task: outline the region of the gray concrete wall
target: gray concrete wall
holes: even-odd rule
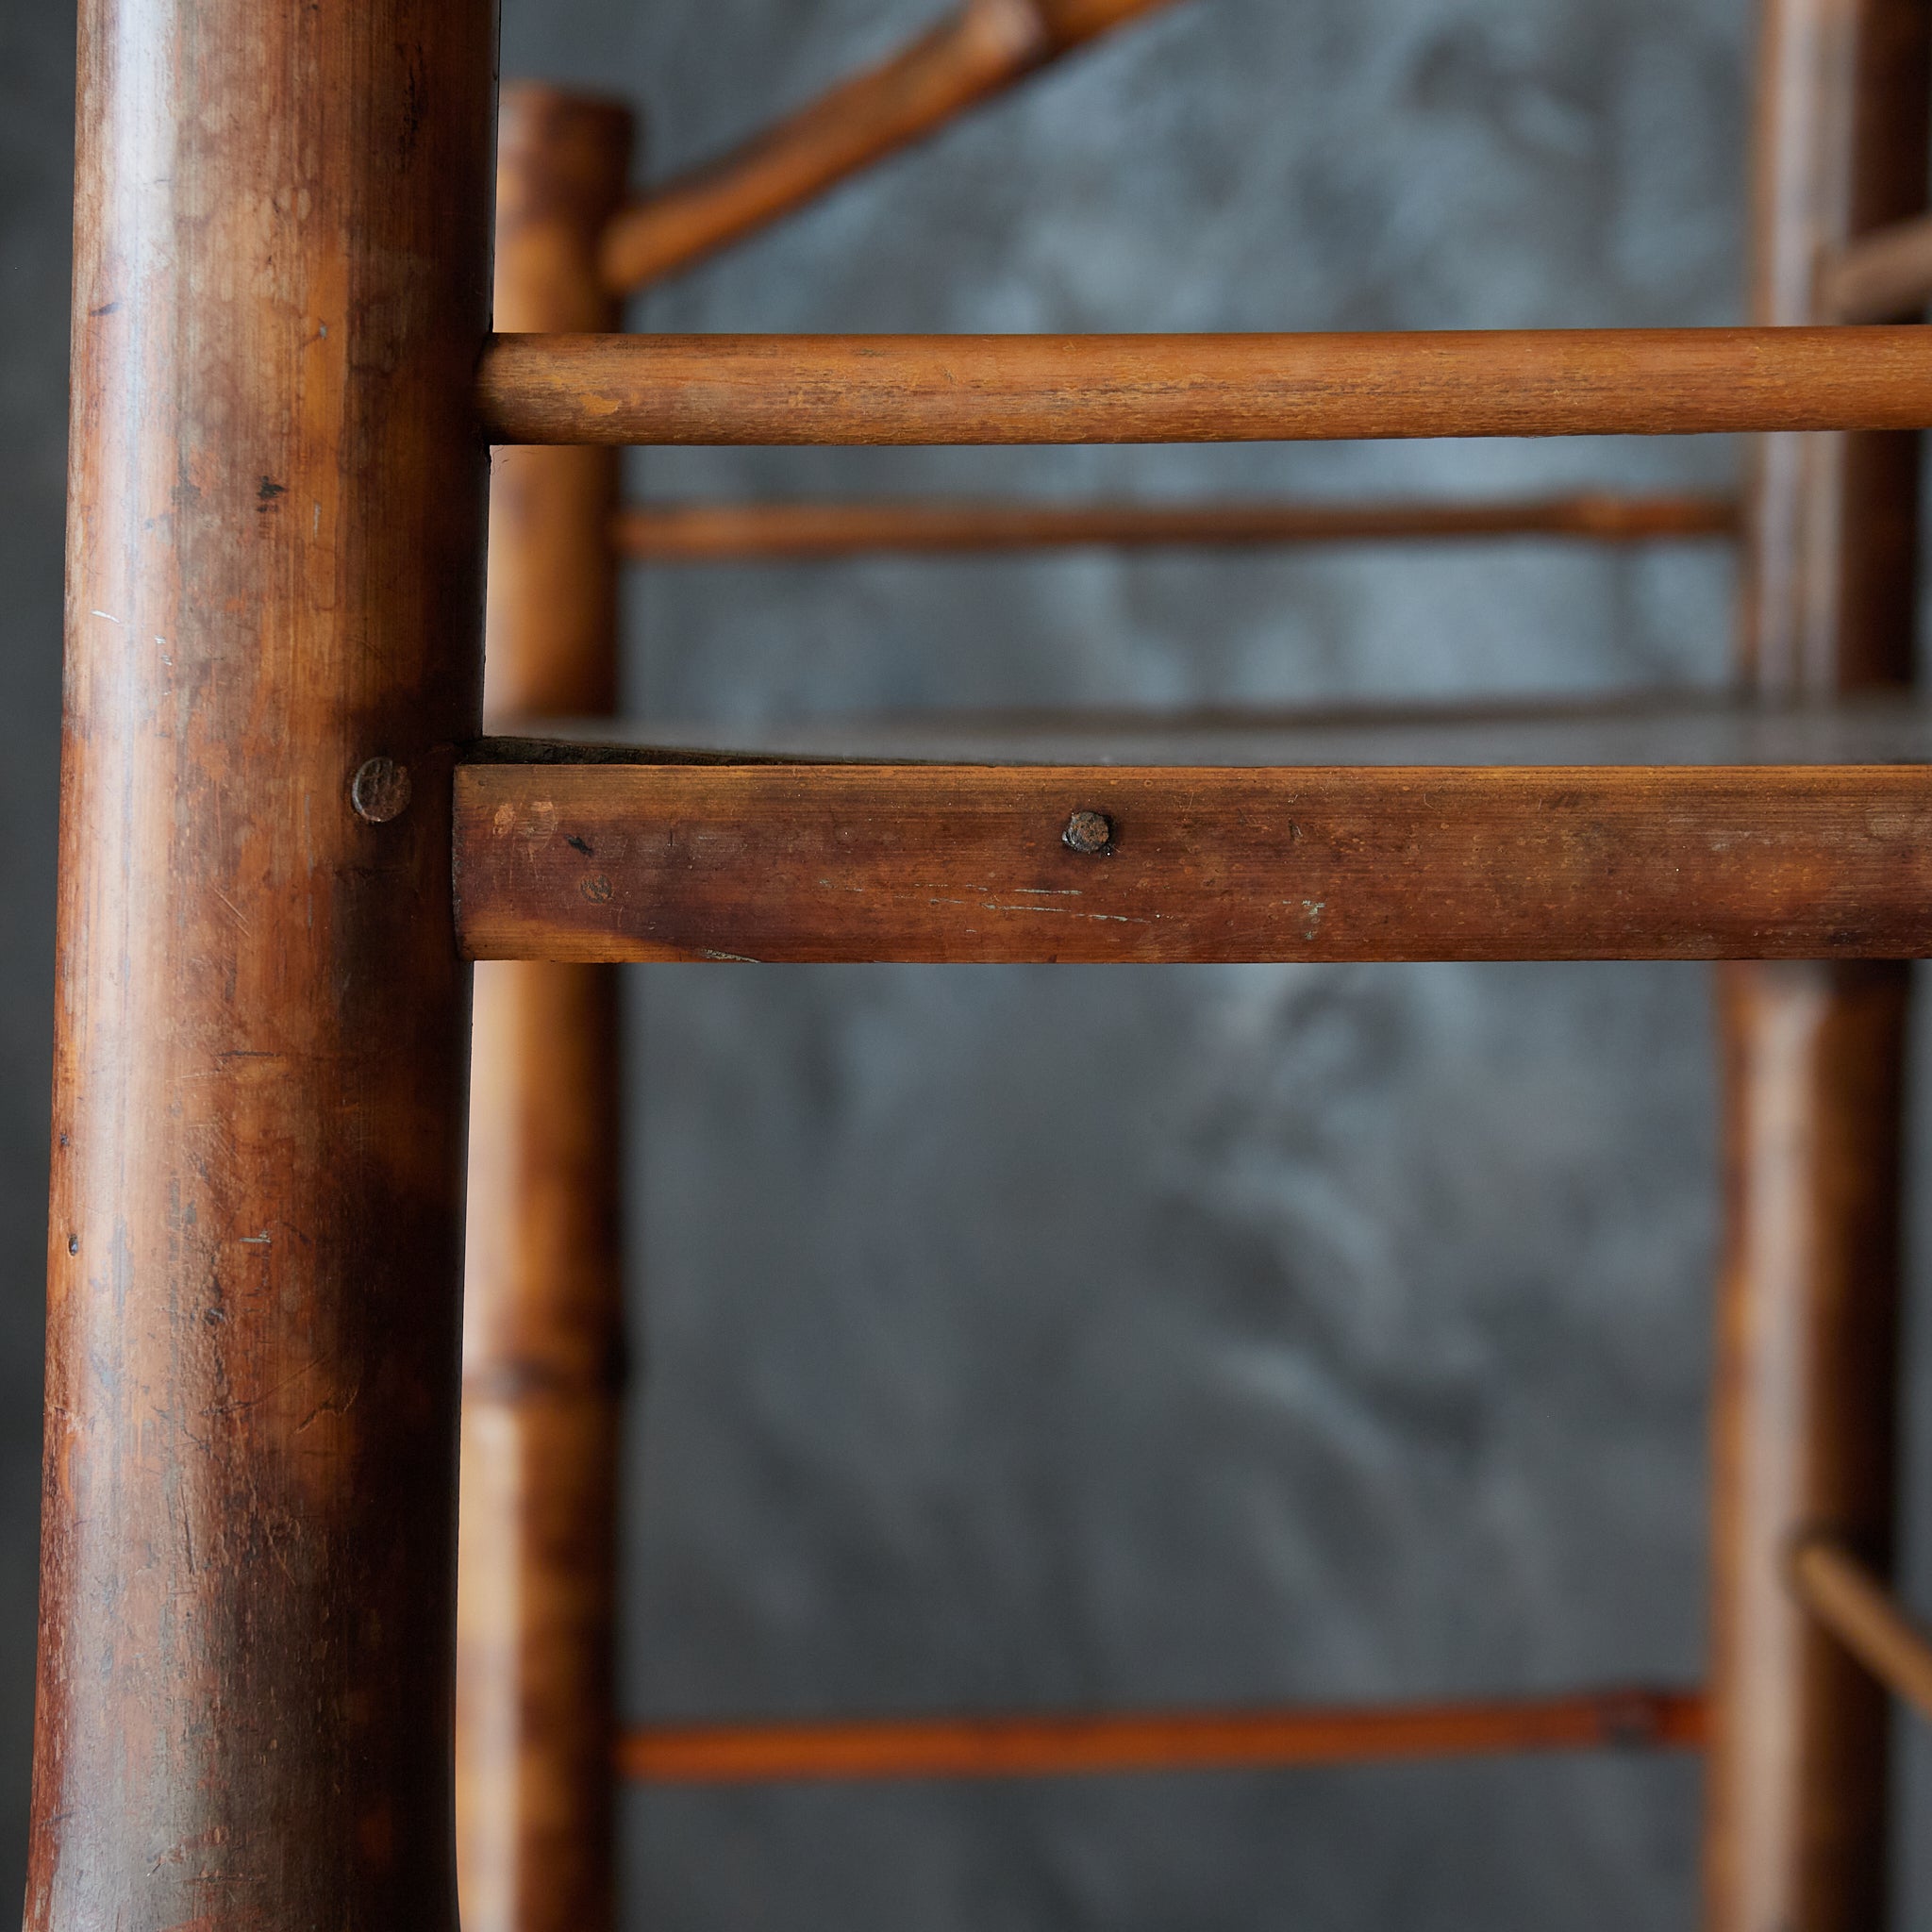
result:
[[[0,1912],[23,1895],[32,1701],[52,1005],[54,857],[58,730],[74,86],[73,9],[9,0],[0,8]]]
[[[625,1690],[634,1714],[741,1716],[1481,1694],[1700,1673],[1713,1170],[1707,975],[1676,967],[1092,972],[657,969],[635,975],[633,1215],[645,1371],[630,1457]],[[639,306],[639,325],[699,329],[1383,327],[1724,322],[1739,308],[1745,0],[1195,0]],[[1688,1763],[1606,1760],[1029,1787],[648,1796],[625,1807],[627,1923],[654,1931],[1009,1932],[1688,1927],[1692,1911],[1698,1779]],[[632,584],[627,676],[635,708],[661,724],[970,704],[1249,702],[1707,686],[1723,675],[1731,579],[1722,556],[1512,546],[1451,552],[661,572]],[[0,868],[11,917],[0,941],[0,1241],[13,1291],[0,1332],[0,1887],[17,1881],[29,1675],[58,600],[71,18],[16,1],[0,15],[0,401],[8,453],[0,529]],[[1497,491],[1575,484],[1723,484],[1737,452],[1716,441],[1045,452],[662,452],[636,463],[635,489],[655,495],[962,491],[1160,494]],[[908,34],[934,0],[506,0],[505,69],[631,95],[648,111],[654,171],[689,162]]]

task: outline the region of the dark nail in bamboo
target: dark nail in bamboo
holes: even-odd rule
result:
[[[882,65],[856,76],[730,154],[655,190],[615,218],[603,243],[603,275],[610,288],[626,292],[664,278],[813,201],[838,183],[932,133],[1068,52],[1173,0],[970,0]]]
[[[1932,331],[1909,327],[1424,333],[1401,335],[822,337],[818,336],[499,336],[483,364],[480,398],[494,439],[503,442],[680,444],[1006,444],[1174,442],[1918,428],[1932,425]]]
[[[666,504],[627,508],[616,521],[616,541],[625,556],[652,564],[824,560],[876,554],[951,555],[1072,548],[1227,548],[1284,545],[1558,538],[1614,543],[1723,539],[1737,532],[1737,507],[1725,498],[1690,496],[1635,497],[1590,493],[1532,501],[1457,504],[1104,504],[1065,506],[1006,503]]]
[[[684,1785],[1076,1776],[1274,1768],[1556,1751],[1700,1749],[1704,1735],[1704,1700],[1693,1694],[1634,1690],[1542,1700],[1366,1709],[1113,1715],[1094,1718],[1032,1718],[637,1728],[624,1735],[618,1755],[622,1774],[634,1782]]]
[[[1812,1538],[1800,1542],[1791,1557],[1791,1582],[1800,1601],[1880,1683],[1927,1719],[1932,1721],[1932,1639],[1907,1617],[1870,1568],[1830,1538]]]
[[[1726,1226],[1714,1445],[1712,1736],[1706,1861],[1708,1932],[1862,1932],[1886,1921],[1887,1714],[1882,1694],[1789,1596],[1783,1568],[1794,1535],[1829,1526],[1883,1567],[1891,1548],[1894,1478],[1902,1069],[1909,982],[1904,966],[1794,964],[1726,967],[1718,983],[1725,1088]],[[1924,211],[1926,190],[1929,17],[1920,0],[1760,0],[1753,321],[1795,326],[1828,318],[1820,268],[1860,238]],[[1742,670],[1763,694],[1813,696],[1908,682],[1912,672],[1917,579],[1919,439],[1911,436],[1767,436],[1755,450],[1746,521]]]
[[[613,1661],[622,1302],[618,983],[608,969],[534,962],[485,966],[476,982],[465,1332],[458,1724],[458,1857],[465,1932],[604,1932],[614,1923]],[[597,716],[613,708],[618,679],[616,561],[609,535],[619,481],[616,450],[569,448],[500,450],[491,476],[486,710],[491,716]],[[595,242],[625,190],[633,135],[626,109],[528,84],[505,91],[500,133],[496,297],[498,326],[524,329],[611,327],[616,308],[596,275]]]
[[[84,0],[81,12],[73,438],[41,1650],[28,1925],[39,1932],[185,1926],[455,1929],[450,1762],[458,1320],[469,974],[454,948],[449,874],[451,749],[479,719],[484,466],[473,373],[486,335],[496,17],[488,0],[391,0],[376,8],[264,8],[240,0]]]

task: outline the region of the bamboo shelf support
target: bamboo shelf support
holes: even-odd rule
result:
[[[1921,428],[1932,424],[1932,332],[1921,327],[1389,333],[1383,334],[1022,336],[498,336],[484,358],[479,382],[482,415],[492,442],[543,444],[958,445],[1179,442]]]
[[[639,198],[611,221],[603,242],[602,273],[611,290],[626,293],[665,278],[810,203],[841,181],[942,128],[965,112],[1101,35],[1172,4],[1174,0],[969,0],[886,62],[851,79],[738,149]]]
[[[1907,1616],[1874,1574],[1834,1540],[1821,1538],[1805,1541],[1793,1551],[1790,1579],[1796,1597],[1890,1691],[1932,1722],[1932,1639]]]
[[[1094,504],[1068,506],[982,502],[673,504],[633,507],[616,519],[615,541],[622,555],[651,564],[824,560],[866,555],[957,555],[1074,548],[1227,548],[1407,541],[1424,542],[1536,538],[1569,539],[1611,544],[1728,539],[1738,532],[1736,503],[1719,496],[1638,496],[1589,493],[1536,500],[1461,504]]]
[[[1697,1694],[1634,1690],[1544,1700],[1360,1709],[979,1720],[805,1724],[766,1726],[647,1727],[625,1733],[617,1751],[620,1774],[633,1782],[683,1785],[1080,1776],[1294,1767],[1557,1751],[1702,1749],[1705,1733],[1705,1701]]]
[[[1919,217],[1881,229],[1849,245],[1825,271],[1823,307],[1845,324],[1896,322],[1910,318],[1932,302],[1932,217]]]
[[[855,734],[848,763],[797,739],[742,754],[486,740],[457,775],[459,942],[475,958],[1047,963],[1685,958],[1897,959],[1932,954],[1932,768],[1923,763],[1932,724],[1915,712],[1770,718],[1700,710],[1690,715],[1444,724],[981,730],[956,724]]]

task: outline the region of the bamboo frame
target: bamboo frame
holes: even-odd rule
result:
[[[1679,495],[1630,496],[1593,492],[1532,500],[1474,503],[1030,505],[984,502],[675,504],[632,507],[617,518],[614,541],[624,557],[655,565],[828,560],[864,555],[958,555],[1091,547],[1209,549],[1554,538],[1614,544],[1728,539],[1738,534],[1738,507],[1726,497]]]
[[[1872,1570],[1833,1540],[1814,1537],[1800,1543],[1791,1555],[1790,1584],[1799,1600],[1890,1692],[1932,1721],[1932,1638],[1907,1617]]]
[[[1839,429],[1918,429],[1932,424],[1932,335],[1923,328],[1790,327],[1269,336],[499,336],[483,361],[478,394],[492,441],[509,443],[980,445],[1722,433]]]
[[[1704,1744],[1705,1706],[1697,1694],[1638,1690],[1549,1699],[1376,1708],[706,1726],[644,1726],[625,1733],[619,1746],[620,1774],[636,1783],[682,1785],[1056,1777],[1264,1769],[1585,1750],[1697,1750]]]
[[[452,945],[550,961],[522,1016],[609,1096],[608,987],[570,962],[761,950],[776,958],[1516,958],[1611,945],[1620,957],[1811,951],[1724,975],[1730,1214],[1720,1397],[1710,1849],[1712,1932],[1855,1932],[1882,1919],[1884,1706],[1817,1619],[1919,1697],[1932,1659],[1883,1592],[1893,1469],[1903,954],[1932,948],[1932,764],[1890,763],[951,766],[610,755],[489,744],[453,772],[479,720],[480,427],[514,443],[582,443],[541,470],[570,507],[547,534],[594,558],[573,608],[608,679],[612,447],[626,441],[967,441],[1831,430],[1766,443],[1752,493],[1746,672],[1765,693],[1846,692],[1909,676],[1917,449],[1932,400],[1926,332],[1809,328],[1924,208],[1929,25],[1919,0],[1766,0],[1757,329],[1378,338],[699,339],[484,335],[494,38],[491,8],[408,0],[321,25],[218,0],[84,0],[46,1463],[30,1932],[208,1923],[455,1929],[449,1851],[458,1283],[467,975]],[[1518,1707],[823,1728],[633,1739],[626,1760],[649,1775],[1016,1774],[1624,1741],[1695,1744],[1705,1701],[1639,1693]],[[607,1184],[614,1126],[589,1106],[542,1147],[568,1156],[561,1249],[590,1267],[593,1336],[483,1327],[472,1420],[556,1444],[594,1537],[608,1524],[610,1232],[581,1218]],[[992,79],[892,121],[878,75],[791,128],[793,186],[734,233],[991,90]],[[1036,46],[1071,47],[1158,0],[1036,0]],[[525,658],[520,712],[588,702],[550,639]],[[540,327],[606,326],[611,291],[585,242],[572,255],[582,307]],[[567,1565],[591,1647],[609,1608],[608,1548]],[[608,1796],[609,1719],[577,1685],[563,1722],[596,1743],[592,1807]],[[608,1912],[595,1846],[569,1925]]]
[[[604,238],[602,273],[611,291],[628,293],[674,275],[806,206],[849,176],[904,149],[1091,40],[1172,4],[1172,0],[965,0],[957,10],[885,63],[854,78],[738,149],[641,197],[611,223]]]

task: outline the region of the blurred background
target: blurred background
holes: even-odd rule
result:
[[[640,970],[632,975],[630,1211],[641,1371],[627,1457],[624,1698],[631,1717],[724,1718],[1369,1701],[1697,1682],[1704,1667],[1706,1426],[1716,1206],[1709,977],[1694,967]],[[1149,330],[1714,325],[1741,309],[1747,0],[1186,0],[637,306],[634,325],[679,330]],[[990,1932],[1688,1928],[1693,1921],[1699,1780],[1690,1760],[1618,1757],[1262,1775],[633,1795],[624,1812],[627,1924],[655,1932]],[[1712,686],[1727,662],[1732,570],[1719,545],[1607,551],[1551,543],[1444,549],[658,570],[628,582],[629,708],[662,726],[958,706],[1231,704]],[[59,619],[73,55],[71,9],[11,0],[0,25],[0,1894],[18,1895],[30,1720]],[[1716,441],[1159,450],[648,452],[633,460],[633,493],[665,499],[940,493],[1173,497],[1503,494],[1577,487],[1724,487],[1740,452]],[[649,175],[688,165],[897,44],[940,9],[929,0],[505,0],[504,72],[624,95],[644,113]],[[1914,1295],[1912,1468],[1931,1465],[1932,1362]],[[1904,1849],[1900,1925],[1932,1915],[1932,1846]],[[1909,1806],[1932,1804],[1932,1759],[1902,1731]],[[1909,1534],[1908,1592],[1932,1583],[1928,1539]],[[1924,1524],[1927,1484],[1907,1479],[1908,1531]]]

